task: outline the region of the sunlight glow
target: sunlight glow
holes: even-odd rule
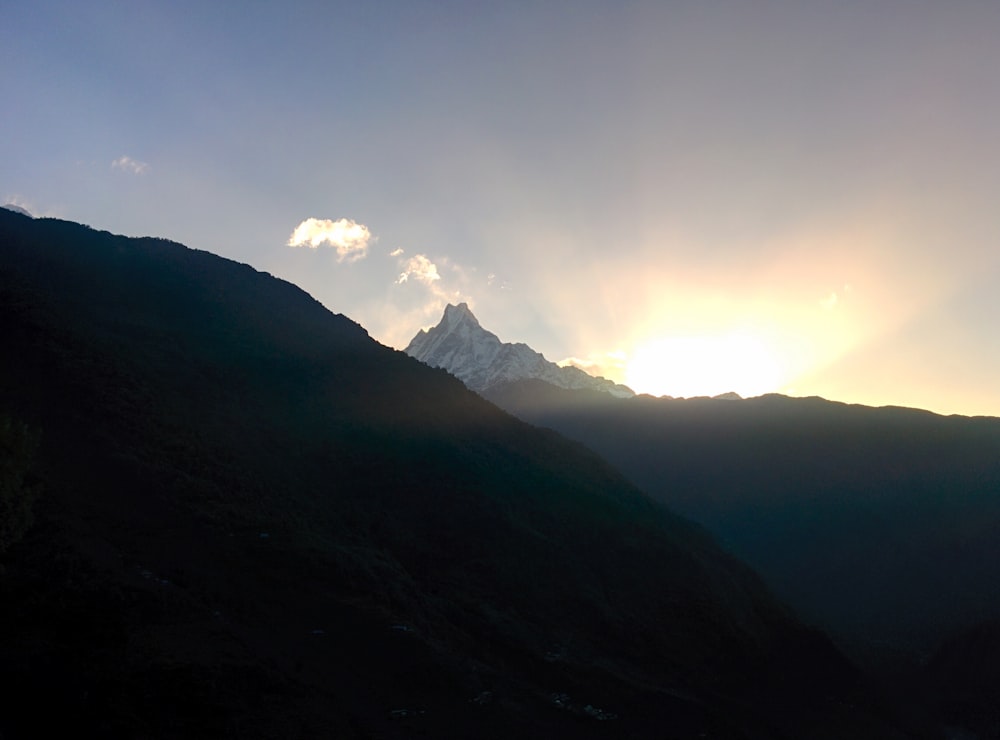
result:
[[[784,380],[782,370],[769,348],[757,338],[739,333],[723,336],[695,336],[659,338],[641,345],[631,355],[625,371],[625,383],[638,393],[646,393],[657,396],[666,395],[677,397],[712,396],[732,391],[746,398],[779,390]]]

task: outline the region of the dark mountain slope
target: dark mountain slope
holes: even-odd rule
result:
[[[1000,737],[1000,703],[996,700],[1000,693],[1000,620],[992,620],[972,627],[952,637],[928,660],[926,668],[939,697],[941,712],[951,726],[968,728],[971,736],[985,738]]]
[[[6,738],[66,732],[87,736],[435,737],[588,736],[892,737],[853,671],[822,636],[800,627],[771,599],[750,571],[718,549],[706,534],[657,506],[584,448],[507,416],[450,377],[373,342],[352,322],[328,312],[297,288],[240,265],[158,239],[124,239],[73,224],[0,212],[0,408],[40,435],[31,484],[36,524],[3,554],[0,666],[5,704],[0,729]]]
[[[573,393],[541,384],[520,383],[488,394],[502,407],[531,422],[555,429],[597,450],[655,498],[706,526],[730,549],[757,569],[782,596],[805,615],[846,637],[926,654],[949,634],[1000,611],[1000,420],[987,417],[944,417],[913,409],[852,406],[813,398],[763,397],[739,401],[636,398],[619,402],[594,394]]]

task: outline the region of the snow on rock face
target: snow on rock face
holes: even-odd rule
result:
[[[494,333],[484,330],[466,303],[448,305],[439,324],[429,330],[420,330],[404,351],[409,355],[431,366],[442,368],[456,376],[472,390],[482,391],[492,386],[521,379],[538,379],[566,389],[588,389],[606,392],[619,397],[630,397],[635,395],[631,389],[603,378],[594,377],[575,367],[560,367],[523,343],[502,343]]]

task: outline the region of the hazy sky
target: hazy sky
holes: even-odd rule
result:
[[[887,1],[497,2],[52,2],[2,2],[0,33],[0,201],[118,233],[161,236],[230,257],[294,282],[386,343],[402,348],[419,328],[436,323],[446,302],[468,301],[482,323],[506,341],[525,341],[554,361],[575,357],[640,390],[673,394],[779,391],[877,405],[909,405],[947,413],[1000,413],[1000,2]]]

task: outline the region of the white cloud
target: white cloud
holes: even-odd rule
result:
[[[308,218],[300,223],[293,232],[287,243],[290,247],[308,246],[315,249],[324,243],[336,249],[338,261],[355,261],[366,256],[371,234],[366,226],[345,218],[334,221],[327,219]]]
[[[149,167],[148,163],[139,161],[127,156],[123,156],[111,162],[112,169],[117,169],[131,174],[140,175],[146,172]]]
[[[401,348],[407,344],[419,328],[433,326],[438,322],[445,307],[448,303],[475,303],[468,291],[471,273],[445,256],[436,256],[433,260],[423,253],[407,255],[403,249],[397,249],[390,253],[399,269],[388,300],[382,302],[378,312],[378,318],[365,325],[374,336],[388,345]]]
[[[397,284],[406,283],[412,276],[412,278],[425,284],[429,285],[441,278],[436,265],[432,262],[423,254],[418,254],[404,261],[403,267],[403,271],[396,280]]]

